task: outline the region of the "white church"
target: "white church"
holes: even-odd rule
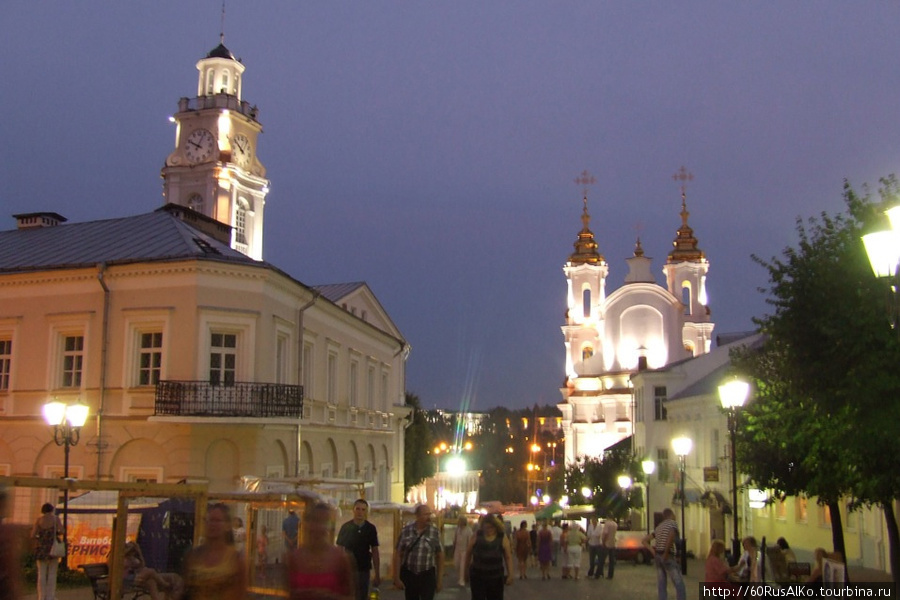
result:
[[[689,225],[685,191],[682,186],[681,224],[662,270],[666,286],[658,285],[652,271],[651,259],[645,256],[639,238],[632,257],[626,260],[628,269],[622,286],[611,292],[607,282],[610,269],[591,230],[586,192],[583,200],[582,227],[574,244],[574,250],[563,268],[567,281],[567,315],[562,330],[565,346],[565,386],[560,389],[567,463],[599,455],[606,449],[634,434],[633,425],[635,420],[631,378],[638,371],[661,368],[671,363],[710,352],[713,327],[707,302],[706,281],[709,263]],[[656,410],[664,410],[661,400]]]

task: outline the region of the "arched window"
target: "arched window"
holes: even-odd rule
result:
[[[187,203],[187,207],[192,210],[203,214],[204,204],[203,199],[201,195],[196,193],[191,195],[188,199]]]
[[[246,216],[248,204],[244,198],[239,198],[235,209],[234,232],[234,238],[238,249],[243,246],[245,252],[247,243],[246,226]]]
[[[684,315],[691,315],[692,311],[691,284],[687,281],[682,282],[682,302],[684,306]]]
[[[208,96],[214,93],[215,73],[213,69],[209,69],[206,74],[206,92]]]
[[[583,290],[583,316],[588,319],[591,315],[591,289],[588,287]]]
[[[588,345],[589,346],[585,346],[582,350],[582,361],[585,361],[589,359],[593,356],[593,350],[592,346]]]
[[[221,77],[221,90],[224,94],[229,92],[229,73],[227,70],[223,70]]]

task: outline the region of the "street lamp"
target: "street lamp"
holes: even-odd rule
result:
[[[78,444],[80,437],[80,430],[87,418],[90,409],[79,401],[71,405],[57,401],[52,401],[45,404],[43,408],[43,414],[46,422],[53,427],[53,438],[56,445],[64,447],[64,479],[69,479],[69,467],[70,447]],[[68,501],[69,497],[68,486],[64,490],[63,535],[64,543],[68,543],[67,527],[68,523]],[[62,557],[63,568],[67,568],[66,557]]]
[[[738,495],[736,449],[736,426],[737,410],[743,406],[749,395],[750,389],[749,383],[735,378],[718,387],[718,391],[722,408],[727,411],[728,419],[728,428],[730,436],[731,481],[732,485],[732,511],[733,531],[731,560],[734,565],[740,555],[740,543],[738,517]]]
[[[646,459],[641,463],[642,469],[646,476],[646,497],[647,495],[646,508],[647,533],[649,536],[650,530],[650,521],[652,513],[650,507],[650,477],[655,471],[656,465],[654,461],[649,459]]]
[[[681,519],[682,523],[681,540],[681,547],[680,549],[682,574],[687,574],[686,545],[685,503],[686,505],[685,488],[686,471],[685,467],[686,457],[690,452],[692,447],[692,440],[685,436],[672,439],[672,444],[674,452],[680,459],[680,466],[681,474],[680,481],[681,503]]]
[[[880,278],[892,278],[890,307],[892,326],[900,336],[900,300],[897,295],[900,290],[900,206],[895,206],[885,212],[889,219],[891,226],[890,230],[880,231],[868,234],[862,237],[871,266],[876,276]]]

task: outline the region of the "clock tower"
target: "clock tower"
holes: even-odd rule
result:
[[[196,64],[199,74],[196,98],[181,98],[178,103],[178,112],[172,117],[177,127],[174,151],[168,156],[161,172],[165,202],[184,206],[232,226],[231,247],[257,260],[262,260],[264,204],[269,187],[265,169],[256,153],[258,137],[262,130],[258,117],[258,109],[242,99],[242,77],[245,67],[224,45],[224,35],[221,43]]]

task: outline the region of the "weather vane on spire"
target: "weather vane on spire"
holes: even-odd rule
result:
[[[672,179],[677,182],[680,182],[680,186],[682,197],[683,203],[684,205],[686,194],[686,183],[693,180],[693,175],[682,165],[679,170],[672,176]]]

